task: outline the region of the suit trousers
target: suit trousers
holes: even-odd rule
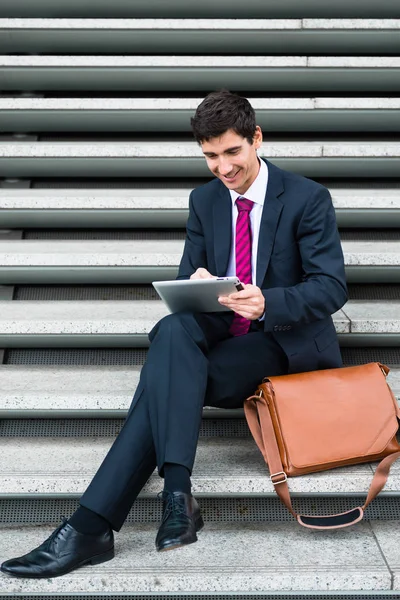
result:
[[[149,334],[150,346],[146,362],[142,369],[139,383],[124,425],[86,491],[80,500],[80,504],[104,517],[116,531],[120,529],[135,499],[156,467],[161,477],[165,463],[174,463],[186,466],[191,473],[195,457],[204,405],[226,408],[242,408],[244,399],[253,393],[263,377],[288,373],[287,357],[271,335],[262,331],[262,323],[253,322],[248,334],[234,338],[229,332],[233,317],[233,312],[213,313],[196,313],[182,312],[169,315],[159,321]]]

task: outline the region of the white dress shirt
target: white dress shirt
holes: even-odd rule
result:
[[[260,166],[258,175],[255,180],[248,190],[242,195],[229,189],[232,201],[232,242],[230,256],[226,276],[236,276],[236,270],[235,242],[236,238],[236,223],[238,214],[238,210],[236,204],[237,197],[243,197],[254,202],[250,215],[252,235],[252,255],[251,259],[252,265],[252,283],[256,285],[256,267],[258,243],[261,219],[265,198],[268,180],[268,169],[267,165],[264,161],[259,159]]]

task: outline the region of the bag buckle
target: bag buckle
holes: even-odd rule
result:
[[[278,485],[287,481],[287,476],[285,472],[281,471],[270,475],[270,479],[272,483],[274,486]],[[274,478],[280,476],[281,478],[280,480],[276,481],[274,481]]]

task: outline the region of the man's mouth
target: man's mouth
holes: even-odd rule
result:
[[[228,182],[233,182],[238,174],[239,173],[239,169],[237,172],[232,175],[226,176],[224,175],[222,176],[224,180],[226,180]]]

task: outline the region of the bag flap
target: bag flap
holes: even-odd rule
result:
[[[382,452],[396,433],[398,426],[396,415],[398,408],[378,362],[359,366],[317,371],[269,378],[274,390],[273,399],[283,438],[288,459],[296,468],[303,468],[318,464],[328,464],[353,458],[378,454]]]

